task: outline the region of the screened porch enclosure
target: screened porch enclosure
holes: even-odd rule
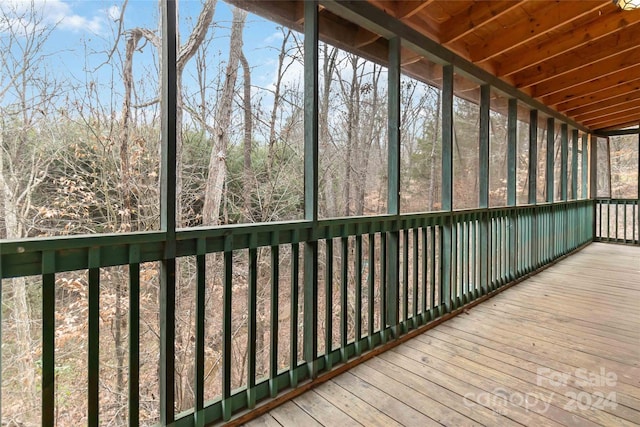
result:
[[[430,400],[434,389],[447,388],[449,404],[432,403],[433,416],[409,403],[416,418],[401,419],[398,409],[413,399],[408,392],[396,407],[376,408],[376,420],[391,419],[398,423],[470,421],[488,425],[505,421],[486,405],[476,414],[464,412],[464,378],[442,379],[460,366],[489,373],[488,361],[498,358],[490,329],[496,327],[495,342],[522,341],[516,326],[530,327],[537,340],[548,328],[559,346],[563,341],[559,318],[566,312],[577,335],[566,339],[576,346],[597,335],[593,358],[580,352],[581,369],[596,370],[605,365],[605,345],[638,338],[631,327],[616,327],[616,307],[637,323],[632,300],[640,291],[639,279],[624,266],[640,256],[640,114],[633,71],[638,68],[640,11],[622,12],[610,2],[508,2],[258,1],[228,0],[229,40],[239,19],[275,25],[292,31],[275,40],[296,40],[290,54],[299,74],[286,77],[281,135],[254,136],[253,161],[265,170],[248,186],[242,175],[240,149],[219,154],[225,191],[212,219],[205,212],[208,198],[192,189],[200,182],[186,179],[189,159],[212,153],[183,148],[201,132],[186,131],[177,118],[198,113],[183,104],[180,33],[177,0],[161,1],[160,72],[159,192],[158,228],[103,234],[30,236],[0,240],[0,284],[7,289],[28,282],[35,310],[33,340],[38,342],[30,373],[39,390],[26,424],[96,426],[110,421],[130,425],[199,426],[230,422],[331,424],[334,409],[346,420],[370,416],[374,401],[355,404],[351,413],[334,396],[339,392],[355,402],[365,401],[367,374],[380,390],[385,371],[398,373],[393,386],[400,390],[421,387]],[[0,414],[12,411],[9,385],[22,382],[19,366],[9,358],[17,336],[9,326],[15,309],[4,302],[0,335],[3,345]],[[501,380],[489,385],[511,387],[509,375],[519,376],[512,386],[523,394],[543,356],[534,349],[498,360]],[[595,423],[640,423],[640,390],[624,378],[618,412],[590,411],[583,419]],[[524,424],[581,422],[580,409],[531,414],[521,406],[508,404],[509,420]],[[239,115],[237,105],[258,89],[220,84],[219,94],[230,93],[229,106],[209,113],[265,124],[279,114]],[[71,372],[62,309],[72,303],[87,324],[73,339],[84,365],[81,372]],[[639,371],[637,341],[614,354],[611,368],[621,377]],[[279,211],[262,211],[261,183],[273,178]],[[600,273],[583,274],[591,262],[612,272],[611,287]],[[496,38],[490,32],[511,18],[519,25]],[[119,302],[120,324],[112,327],[112,287]],[[534,12],[546,16],[520,30],[524,17]],[[599,313],[601,292],[605,318],[597,327],[588,322]],[[467,382],[478,391],[489,384],[473,374]],[[111,349],[102,340],[117,333],[122,346]],[[606,49],[613,39],[630,64]],[[552,360],[548,368],[568,370],[568,359]],[[442,361],[457,348],[466,360]],[[579,37],[587,27],[594,29],[593,40],[586,42]],[[463,331],[476,323],[482,332],[475,338]],[[520,357],[529,362],[521,371],[509,367]],[[202,135],[221,130],[204,122]],[[435,361],[426,377],[423,357]],[[278,144],[286,132],[296,144]],[[82,407],[82,416],[68,418],[74,407]],[[621,79],[618,69],[631,71],[629,80]],[[106,378],[117,377],[117,393]],[[220,173],[220,166],[197,174]],[[321,396],[324,408],[309,400]],[[582,48],[591,62],[582,64]],[[412,365],[420,380],[410,377]]]

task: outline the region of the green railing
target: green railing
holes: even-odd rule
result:
[[[640,245],[640,222],[639,199],[598,199],[595,208],[596,212],[595,233],[595,241]]]
[[[194,290],[196,311],[193,366],[194,405],[191,410],[177,414],[175,425],[196,425],[229,419],[235,414],[299,385],[302,381],[332,370],[336,366],[375,348],[530,273],[593,239],[594,201],[584,200],[551,204],[420,214],[235,226],[178,231],[175,242],[165,242],[165,233],[144,233],[39,239],[2,242],[0,271],[2,279],[36,275],[41,277],[42,295],[42,425],[53,425],[55,400],[56,276],[68,271],[87,270],[88,292],[88,418],[96,421],[99,410],[100,348],[99,323],[101,271],[110,266],[128,266],[129,295],[128,402],[130,424],[139,423],[140,302],[141,262],[192,259],[197,274],[185,285]],[[216,399],[205,401],[205,366],[210,366],[205,351],[205,310],[206,286],[213,267],[223,283],[221,303],[211,309],[220,311],[222,336],[220,394]],[[246,315],[246,356],[241,384],[232,378],[239,362],[232,354],[234,303],[241,298]],[[258,321],[258,279],[268,277],[267,319]],[[160,319],[176,317],[171,295],[160,302]],[[160,343],[161,358],[175,358],[173,345]],[[280,328],[288,329],[288,351],[281,355]],[[160,395],[173,396],[173,375],[159,385],[166,388]],[[258,253],[269,272],[259,275]],[[258,322],[262,336],[268,335],[267,343],[257,343]],[[257,345],[266,347],[266,357],[258,356]],[[287,311],[288,321],[282,322],[283,311]],[[236,284],[243,276],[243,287]],[[283,289],[288,301],[282,301]]]

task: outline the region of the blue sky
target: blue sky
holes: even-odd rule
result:
[[[122,0],[35,0],[35,8],[42,17],[41,27],[53,28],[43,51],[46,56],[46,73],[64,79],[69,79],[80,85],[90,81],[96,81],[98,85],[107,85],[115,75],[114,92],[122,92],[122,82],[117,73],[119,69],[102,65],[107,59],[107,53],[113,45],[123,2]],[[244,51],[253,70],[253,85],[267,88],[275,79],[278,52],[273,49],[281,44],[281,33],[275,24],[249,13],[244,32]],[[208,59],[211,77],[227,58],[231,15],[230,7],[222,1],[218,0],[214,18],[213,39]],[[155,30],[159,27],[158,0],[130,0],[126,8],[124,29],[143,27]],[[6,25],[20,24],[18,17],[30,9],[31,0],[0,0],[0,10],[5,18],[5,29],[0,23],[0,35],[6,36]],[[183,41],[185,40],[201,9],[201,0],[179,0],[179,23]],[[134,70],[137,79],[144,78],[144,73],[153,73],[155,69],[153,49],[147,45],[142,53],[137,53],[134,62]],[[185,85],[191,85],[192,68],[185,71]],[[124,58],[124,43],[122,38],[117,54]],[[7,24],[7,17],[12,24]]]

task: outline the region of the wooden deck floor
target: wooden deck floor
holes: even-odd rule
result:
[[[488,425],[577,426],[640,426],[640,248],[605,244],[592,244],[578,253],[487,301],[407,342],[346,372],[252,421],[249,425],[288,426],[344,426],[348,425],[411,426],[447,425],[452,426]]]

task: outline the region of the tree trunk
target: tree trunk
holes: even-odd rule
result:
[[[251,71],[247,59],[242,51],[239,59],[243,69],[243,78],[244,92],[243,96],[244,130],[244,151],[243,174],[243,189],[244,215],[247,222],[252,222],[252,212],[251,205],[252,201],[253,185],[252,161],[251,157],[252,151],[252,122],[251,99]]]
[[[436,117],[434,127],[433,137],[431,150],[429,158],[429,183],[427,201],[429,211],[433,211],[434,207],[435,186],[436,152],[436,146],[439,139],[439,128],[441,105],[441,91],[437,90],[437,104]]]
[[[28,405],[36,399],[37,393],[34,369],[35,363],[32,351],[31,311],[27,297],[27,282],[25,277],[19,277],[7,282],[10,286],[13,296],[13,306],[12,315],[16,333],[16,359],[18,366],[17,371],[21,373],[22,377],[19,385],[25,399],[25,404]],[[16,195],[17,191],[12,185],[11,179],[5,175],[4,170],[5,157],[4,144],[4,126],[0,131],[0,186],[3,193],[3,210],[6,239],[18,239],[24,237],[24,231],[19,219],[19,207]]]
[[[319,125],[319,141],[320,149],[326,159],[331,148],[329,143],[330,137],[328,126],[329,98],[330,100],[331,86],[333,73],[336,65],[337,49],[332,47],[330,51],[328,44],[323,44],[324,61],[323,62],[323,78],[324,82],[322,98],[320,103],[319,110],[320,115],[318,119]],[[334,192],[334,175],[332,174],[333,164],[330,163],[323,171],[322,192],[324,196],[326,208],[326,215],[329,217],[334,217],[338,215],[336,196]]]
[[[243,43],[242,33],[247,14],[243,9],[234,8],[230,43],[229,60],[227,64],[226,75],[219,106],[216,116],[216,131],[209,164],[207,180],[205,190],[205,198],[203,212],[203,225],[218,225],[220,209],[226,175],[226,160],[228,145],[228,128],[230,124],[232,111],[232,103],[238,71],[238,64],[240,59]]]

